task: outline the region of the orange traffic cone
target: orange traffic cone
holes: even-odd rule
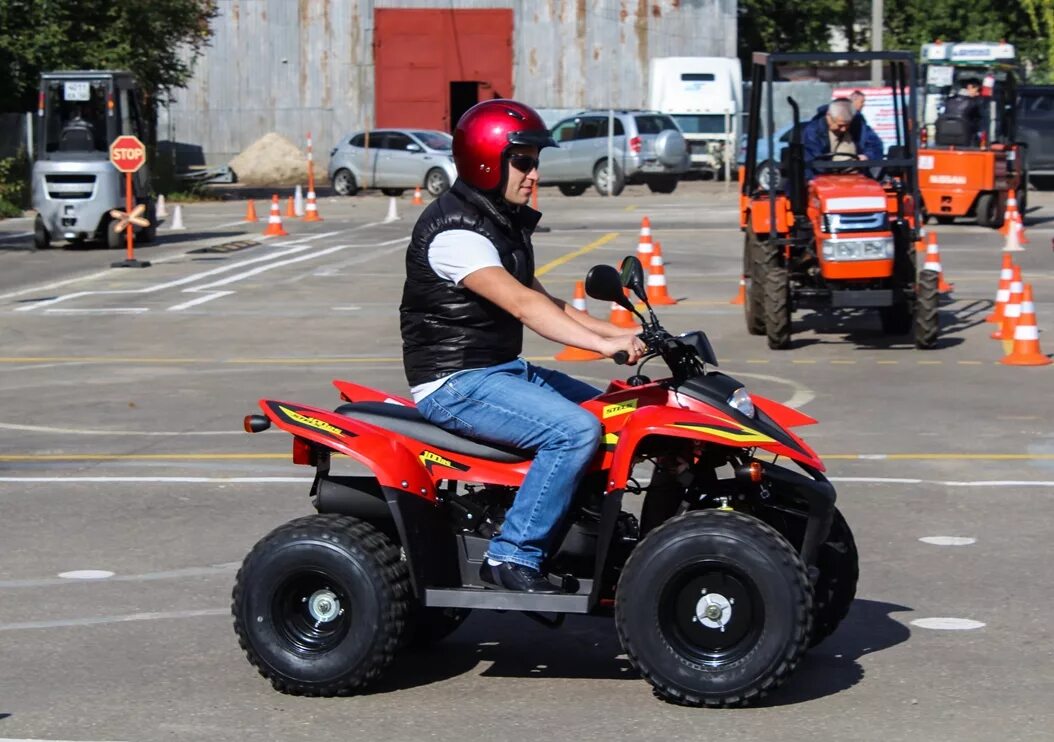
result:
[[[1042,352],[1039,345],[1039,333],[1036,321],[1031,284],[1024,284],[1020,319],[1014,331],[1012,348],[1009,354],[1001,359],[1001,363],[1008,365],[1026,365],[1030,366],[1049,365],[1054,361]]]
[[[254,202],[251,198],[247,203],[246,214],[244,220],[246,222],[257,222],[258,220],[257,214],[255,208]]]
[[[1004,252],[1010,252],[1025,251],[1022,245],[1028,242],[1027,238],[1025,237],[1023,224],[1021,220],[1020,213],[1015,209],[1009,220],[1003,224],[1007,227],[1006,238],[1003,249]]]
[[[1009,236],[1011,229],[1011,225],[1013,221],[1013,216],[1017,211],[1016,193],[1014,189],[1010,189],[1004,211],[1003,223],[998,232],[1005,236]]]
[[[650,264],[650,260],[653,250],[653,246],[651,227],[650,221],[648,217],[644,216],[641,223],[640,233],[637,251],[637,256],[646,270]]]
[[[422,195],[420,186],[416,186],[415,189],[413,198],[412,205],[423,205]]]
[[[272,201],[268,220],[268,224],[263,233],[264,236],[285,236],[289,234],[283,229],[280,211],[279,198],[277,194],[272,195]]]
[[[654,306],[661,305],[672,305],[678,302],[670,296],[667,289],[667,284],[660,242],[654,242],[650,262],[646,293],[650,304]]]
[[[1014,330],[1020,318],[1022,293],[1023,291],[1020,265],[1013,268],[1013,275],[1009,292],[1009,297],[1004,307],[1003,316],[999,328],[989,335],[991,339],[1012,341]]]
[[[946,294],[954,291],[954,285],[946,282],[943,274],[936,234],[931,232],[928,236],[928,241],[926,255],[926,260],[923,266],[923,270],[932,270],[937,272],[939,276],[938,288],[938,292],[942,294]]]
[[[620,327],[629,328],[633,328],[637,327],[634,315],[628,310],[618,303],[612,302],[611,307],[611,313],[608,321]],[[624,289],[625,296],[629,297],[629,289]]]
[[[1010,290],[1010,286],[1013,276],[1013,257],[1004,252],[1002,267],[1000,273],[1000,279],[997,290],[993,311],[985,318],[985,322],[990,323],[1001,323],[1005,306],[1009,298]]]
[[[926,250],[926,246],[925,242],[927,234],[926,228],[920,228],[918,233],[919,239],[915,243],[915,247],[916,253],[924,253]]]
[[[294,218],[297,216],[294,203],[294,200],[292,196],[289,196],[287,200],[287,205],[285,215],[286,218]]]
[[[745,276],[741,276],[739,280],[739,285],[737,294],[729,303],[733,305],[744,305],[746,298],[746,289]]]
[[[563,350],[556,354],[554,358],[560,361],[585,361],[601,359],[605,356],[595,352],[571,346],[565,346]],[[588,314],[584,285],[584,281],[576,281],[572,305],[575,309]]]
[[[307,196],[307,201],[305,209],[305,213],[303,219],[306,222],[312,222],[323,221],[318,212],[315,191],[314,193],[313,189],[308,191]]]

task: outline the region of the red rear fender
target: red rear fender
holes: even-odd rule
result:
[[[373,472],[381,486],[404,490],[431,500],[435,499],[434,483],[421,460],[403,445],[375,427],[322,409],[295,403],[263,399],[259,403],[266,415],[280,428],[294,435],[355,459]]]
[[[336,379],[331,382],[338,390],[342,399],[348,402],[382,402],[393,403],[413,407],[415,403],[410,399],[345,380]]]

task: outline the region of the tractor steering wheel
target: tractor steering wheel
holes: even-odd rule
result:
[[[856,155],[840,152],[823,153],[813,158],[814,163],[816,161],[837,162],[836,158],[845,158],[845,166],[834,170],[839,172],[846,171],[853,171],[861,167],[861,163],[866,162],[858,159]],[[825,169],[824,172],[830,172],[831,170]]]

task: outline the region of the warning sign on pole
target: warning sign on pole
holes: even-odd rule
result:
[[[126,208],[124,212],[115,209],[109,213],[115,219],[114,232],[125,231],[127,255],[125,260],[112,263],[110,267],[146,267],[151,264],[147,261],[137,261],[134,256],[134,232],[133,225],[143,227],[149,226],[149,221],[142,216],[146,206],[141,204],[133,208],[134,199],[133,176],[146,162],[146,150],[144,145],[136,136],[124,135],[114,140],[110,147],[110,159],[114,167],[125,174]]]

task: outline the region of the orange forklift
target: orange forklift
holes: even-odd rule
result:
[[[915,56],[909,52],[863,52],[855,53],[754,53],[745,160],[740,172],[740,226],[744,234],[745,319],[749,333],[766,336],[771,349],[785,349],[791,346],[792,316],[796,310],[876,310],[886,335],[911,335],[917,349],[935,348],[938,334],[938,272],[917,269],[915,243],[919,240],[917,170],[913,123],[916,119],[915,92]],[[783,151],[777,176],[759,165],[759,142],[767,141],[770,153],[779,127],[774,89],[783,68],[820,65],[843,69],[854,64],[866,78],[872,61],[880,61],[887,71],[890,94],[890,140],[881,159],[842,159],[840,154],[808,158],[803,143],[803,124],[798,103],[790,96],[785,99],[792,117],[791,142]]]
[[[919,184],[924,214],[948,225],[959,217],[974,217],[980,226],[999,228],[1003,223],[1009,191],[1015,190],[1018,210],[1024,215],[1027,204],[1027,160],[1022,144],[1016,141],[1016,55],[1013,45],[1000,42],[938,43],[922,45],[920,86],[923,92],[919,157]]]

